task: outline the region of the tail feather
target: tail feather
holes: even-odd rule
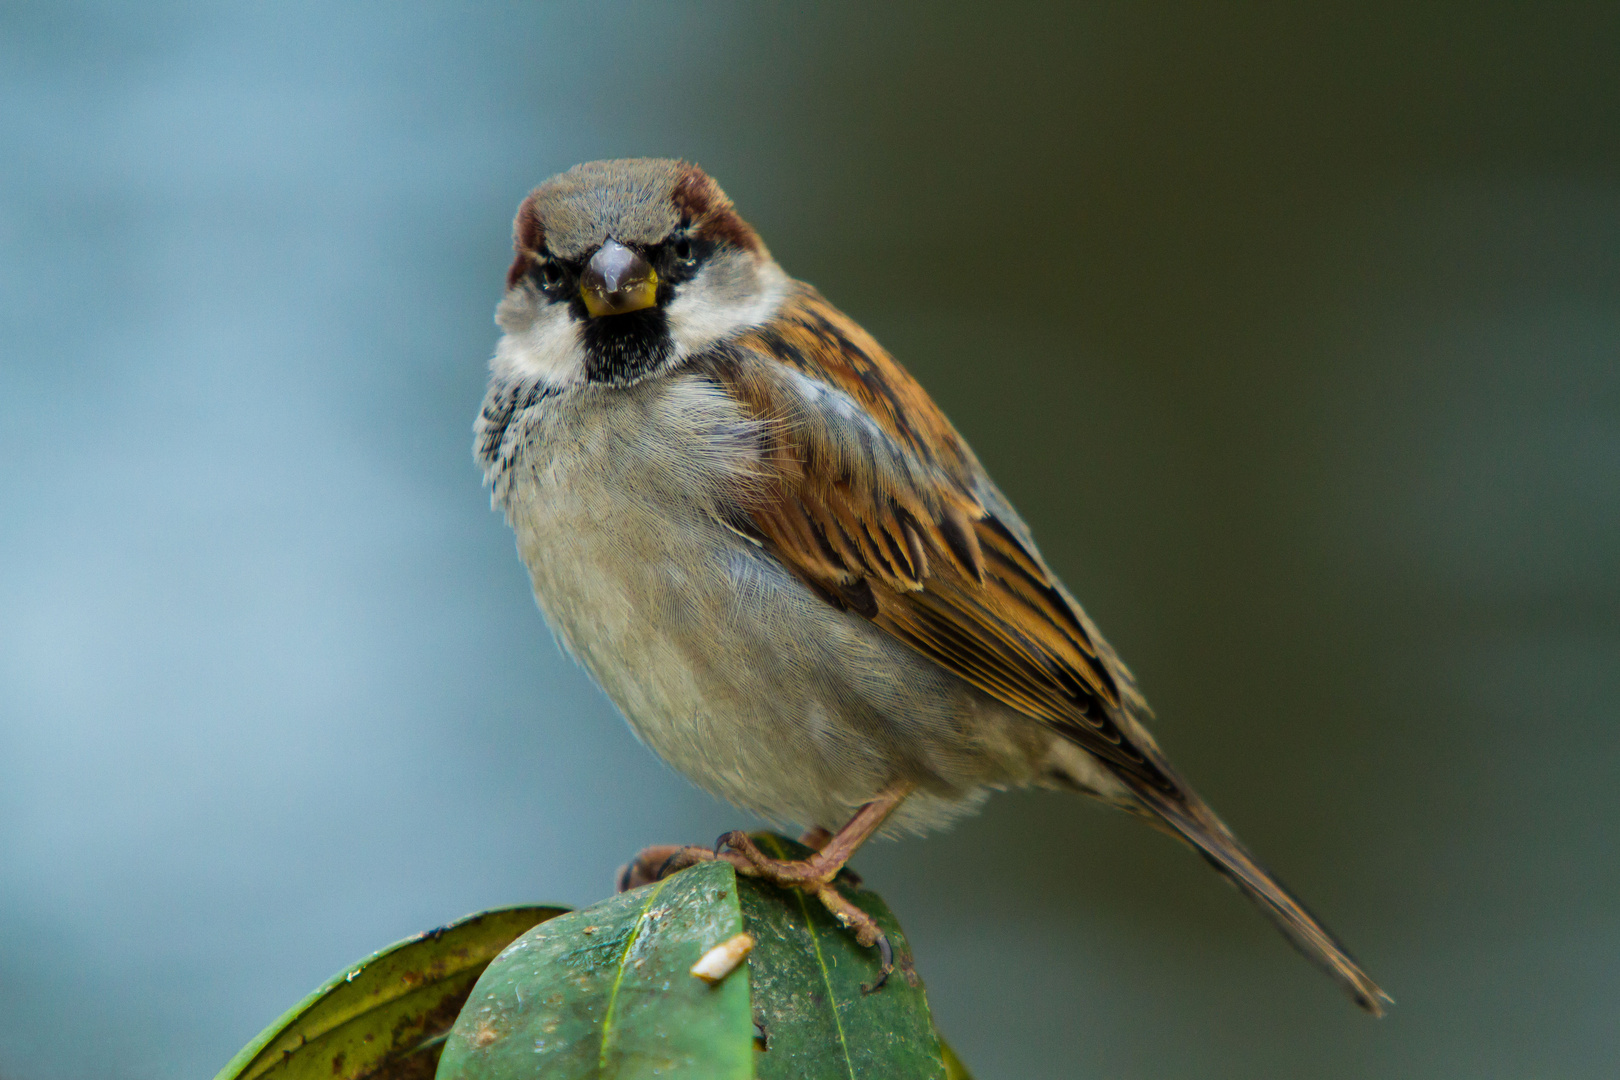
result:
[[[1394,1000],[1375,984],[1321,922],[1249,853],[1206,804],[1181,783],[1177,795],[1127,780],[1137,797],[1169,827],[1198,850],[1213,866],[1231,880],[1279,929],[1296,949],[1336,980],[1365,1011],[1379,1017]]]

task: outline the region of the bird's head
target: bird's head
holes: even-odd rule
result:
[[[506,333],[501,358],[555,384],[584,381],[625,387],[666,369],[726,337],[770,318],[788,283],[755,231],[741,219],[720,187],[694,164],[669,159],[626,159],[582,164],[542,183],[522,203],[513,226],[515,254],[497,320]]]

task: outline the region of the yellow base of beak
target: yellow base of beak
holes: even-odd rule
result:
[[[587,310],[592,318],[641,310],[655,305],[659,279],[656,270],[638,253],[610,238],[603,243],[587,264],[580,283],[580,293]]]
[[[594,318],[640,310],[654,306],[656,302],[657,284],[656,273],[649,270],[650,277],[645,280],[631,283],[611,292],[587,284],[581,286],[581,297],[590,316]]]

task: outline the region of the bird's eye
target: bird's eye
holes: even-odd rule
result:
[[[556,261],[548,259],[540,264],[539,271],[546,285],[555,286],[563,282],[564,272]]]
[[[678,260],[685,262],[692,260],[692,248],[688,239],[684,237],[679,237],[674,242],[672,248],[673,253]]]

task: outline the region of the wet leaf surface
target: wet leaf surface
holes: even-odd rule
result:
[[[549,1080],[703,1077],[707,1080],[744,1080],[754,1075],[753,1027],[746,965],[712,986],[689,970],[705,952],[739,933],[742,927],[735,876],[729,864],[711,861],[544,924],[517,941],[484,972],[447,1042],[438,1075],[446,1080],[517,1080],[542,1076]]]
[[[566,912],[566,908],[525,906],[487,911],[398,943],[342,971],[286,1013],[248,1045],[216,1076],[216,1080],[409,1080],[433,1076],[445,1038],[479,976],[492,959],[528,929]]]

